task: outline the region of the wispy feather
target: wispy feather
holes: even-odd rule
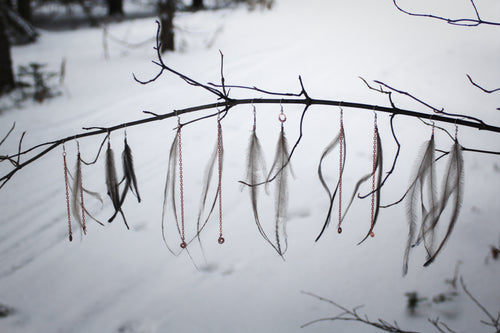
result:
[[[83,186],[82,181],[81,159],[78,153],[75,169],[75,176],[73,176],[71,172],[67,170],[68,175],[72,182],[71,184],[68,184],[71,191],[71,198],[72,214],[79,225],[82,229],[83,232],[83,226],[82,215],[84,214],[102,226],[104,226],[104,224],[93,216],[82,203],[82,192],[89,195],[94,198],[100,202],[102,207],[103,200],[100,194],[89,190]]]
[[[273,180],[276,182],[275,189],[275,226],[276,248],[279,255],[283,256],[287,249],[288,244],[287,241],[286,225],[288,197],[287,187],[288,173],[290,170],[289,155],[287,141],[284,130],[284,127],[282,126],[273,163],[270,170],[266,181],[267,183]],[[282,238],[284,241],[284,247],[282,247],[281,240]]]
[[[323,187],[327,193],[329,198],[329,206],[327,216],[324,223],[321,231],[317,237],[315,241],[318,241],[323,234],[330,222],[333,208],[333,204],[339,188],[340,180],[338,180],[336,185],[332,194],[332,192],[326,183],[323,176],[322,165],[324,158],[339,144],[340,140],[341,133],[339,133],[329,144],[322,153],[318,167],[318,176]],[[341,163],[341,169],[343,174],[345,162],[345,150],[346,152],[345,134],[343,137],[342,149],[343,147],[343,160],[339,163]]]
[[[377,127],[375,131],[376,136],[375,167],[371,175],[373,178],[377,172],[376,178],[376,182],[374,188],[372,189],[374,197],[374,201],[373,208],[374,210],[372,218],[371,225],[369,230],[365,236],[358,244],[358,245],[365,241],[369,236],[373,236],[373,230],[376,224],[378,217],[380,206],[380,191],[382,179],[383,165],[383,154],[381,142],[379,134]]]
[[[128,230],[129,227],[124,214],[121,207],[121,203],[119,191],[119,183],[118,185],[114,158],[114,154],[109,142],[107,147],[105,167],[106,169],[106,179],[107,193],[111,200],[115,211],[114,213],[108,221],[111,223],[119,212],[120,213]]]
[[[431,138],[425,145],[423,151],[424,151],[422,159],[416,171],[416,174],[408,190],[407,212],[409,228],[407,244],[404,254],[403,269],[403,275],[407,274],[410,249],[418,243],[420,239],[424,239],[424,244],[429,254],[432,250],[434,228],[429,226],[429,221],[434,220],[433,216],[435,215],[437,203],[435,191],[435,150],[434,135],[432,134]],[[418,216],[417,209],[420,200],[420,209],[421,223],[419,239],[416,240],[417,220]],[[424,196],[426,187],[428,192],[427,196]],[[425,205],[426,198],[429,203]]]
[[[126,135],[124,141],[124,149],[122,153],[122,158],[123,170],[124,174],[123,179],[125,181],[125,185],[121,195],[120,204],[122,205],[125,199],[127,193],[129,189],[130,189],[137,199],[140,204],[141,200],[137,185],[137,180],[134,169],[133,161],[133,157],[130,146],[128,145]]]
[[[371,225],[370,229],[366,235],[358,244],[358,245],[362,243],[372,232],[377,220],[380,206],[380,188],[382,175],[383,165],[383,154],[381,142],[379,135],[377,130],[376,135],[377,140],[376,151],[376,157],[375,169],[371,172],[360,178],[356,184],[354,188],[353,193],[345,210],[342,216],[341,221],[343,221],[348,212],[361,185],[369,179],[377,172],[377,178],[375,190],[375,201],[373,221]]]
[[[256,129],[254,125],[250,138],[248,149],[246,182],[249,184],[258,184],[262,182],[262,180],[266,178],[266,169],[265,162],[260,142],[256,134]],[[265,240],[279,253],[277,246],[270,240],[261,224],[258,212],[258,186],[249,186],[251,200],[254,219],[260,233]]]
[[[169,197],[171,201],[173,214],[175,222],[179,236],[181,236],[181,231],[178,220],[177,211],[177,207],[175,197],[175,181],[177,172],[178,154],[178,135],[176,134],[171,146],[169,154],[168,168],[167,173],[164,191],[164,196],[162,214],[162,235],[164,242],[171,253],[178,256],[178,253],[174,252],[169,245],[166,238],[166,214]]]
[[[451,149],[448,166],[444,176],[439,208],[430,226],[433,227],[437,224],[441,215],[451,199],[451,215],[447,230],[443,239],[437,248],[423,265],[427,266],[433,262],[438,254],[442,249],[445,243],[449,237],[457,221],[463,197],[463,176],[464,178],[462,148],[455,137],[455,141]]]
[[[220,158],[222,163],[224,152],[222,138],[222,130],[223,129],[219,128],[220,132],[220,143],[218,138],[217,140],[214,149],[211,155],[205,170],[204,186],[202,192],[200,206],[198,214],[197,223],[197,236],[201,246],[200,235],[202,231],[208,222],[216,206],[217,200],[220,194],[219,192],[219,188],[217,187],[210,209],[206,217],[203,218],[207,198],[213,176],[213,173],[217,162],[219,161],[218,156],[220,150]],[[221,163],[221,169],[223,164]],[[220,171],[222,172],[222,168]]]
[[[77,221],[82,233],[86,234],[85,216],[83,198],[82,178],[81,163],[80,154],[78,153],[76,162],[75,171],[75,177],[73,178],[72,195],[72,214],[76,223]]]

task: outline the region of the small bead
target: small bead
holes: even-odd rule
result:
[[[218,239],[218,243],[221,244],[222,244],[226,241],[225,240],[221,235]]]
[[[70,233],[69,238],[70,243],[73,239],[72,235]]]
[[[372,230],[370,233],[371,238],[372,237],[376,236],[375,235]]]
[[[180,245],[181,248],[184,249],[188,246],[187,245],[186,242],[183,241]]]
[[[342,233],[342,228],[340,227],[338,227],[338,232],[339,234]]]

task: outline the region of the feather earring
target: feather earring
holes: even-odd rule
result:
[[[217,137],[215,146],[205,171],[204,188],[202,192],[201,203],[198,215],[197,226],[197,237],[201,245],[200,235],[202,231],[207,224],[211,216],[217,205],[217,201],[218,199],[219,221],[219,236],[218,240],[219,244],[223,244],[225,240],[222,235],[222,202],[221,198],[222,190],[222,177],[223,155],[224,153],[222,137],[222,132],[220,112],[219,111],[217,119]],[[217,161],[217,176],[218,174],[217,188],[211,207],[202,224],[201,222],[208,194],[215,167]]]
[[[164,242],[171,253],[178,256],[170,247],[167,241],[165,232],[166,228],[165,223],[165,216],[167,208],[169,194],[170,194],[173,214],[178,233],[181,238],[181,248],[185,248],[187,245],[185,242],[185,238],[179,224],[177,212],[177,204],[175,198],[175,186],[177,170],[178,160],[179,160],[178,155],[179,151],[183,152],[181,146],[179,143],[179,139],[181,136],[181,127],[180,120],[178,117],[178,125],[176,134],[170,148],[167,174],[164,192],[164,198],[162,214],[162,235]],[[183,183],[181,187],[182,199],[182,207],[183,205]],[[182,166],[182,162],[178,164]]]
[[[72,195],[72,204],[73,216],[80,226],[84,234],[86,234],[86,229],[85,208],[83,194],[83,189],[81,164],[81,157],[79,143],[77,140],[77,156],[75,170],[75,175],[73,180]]]
[[[223,150],[222,133],[221,122],[220,111],[217,117],[217,145],[218,167],[218,186],[219,208],[219,234],[218,243],[222,245],[225,241],[223,235],[223,226],[222,203],[222,177],[223,155]]]
[[[287,187],[288,172],[290,171],[288,146],[284,128],[284,124],[286,120],[286,116],[283,111],[283,106],[280,111],[279,120],[281,123],[281,129],[276,151],[274,160],[267,178],[266,183],[276,180],[275,191],[275,227],[276,247],[280,256],[283,256],[287,249],[286,217],[287,211],[287,202],[288,198]],[[282,247],[281,242],[282,237],[284,240],[284,247]]]
[[[130,146],[128,145],[126,132],[125,130],[124,145],[124,149],[122,153],[122,158],[123,170],[124,174],[122,182],[125,181],[125,185],[122,193],[120,201],[120,205],[122,205],[125,199],[127,193],[129,189],[136,197],[139,203],[141,202],[141,198],[138,189],[137,184],[137,180],[134,169],[133,161],[133,157]]]
[[[269,238],[261,225],[257,207],[258,197],[258,188],[257,184],[261,183],[262,179],[266,179],[266,168],[261,145],[256,133],[256,109],[253,105],[253,127],[249,142],[248,151],[246,184],[249,185],[250,194],[254,219],[260,234],[278,253],[278,249]]]
[[[63,142],[63,154],[62,152],[63,160],[64,173],[65,187],[65,192],[67,211],[67,217],[69,233],[69,241],[71,242],[73,238],[72,235],[71,219],[70,204],[69,194],[68,177],[68,171],[66,157],[66,155],[65,146]]]
[[[451,199],[452,208],[450,220],[447,230],[444,237],[438,247],[428,258],[424,265],[427,266],[431,264],[435,259],[437,255],[442,249],[445,243],[449,237],[457,221],[463,197],[463,182],[464,176],[463,163],[462,148],[457,139],[458,131],[458,127],[456,126],[454,143],[451,148],[449,160],[443,181],[443,185],[439,208],[429,228],[434,228],[437,224],[440,217],[447,205],[450,199]]]
[[[177,134],[178,155],[179,173],[179,183],[180,193],[181,215],[181,242],[180,247],[184,250],[187,246],[185,239],[185,231],[184,208],[184,196],[183,175],[183,171],[182,148],[181,127],[179,123]]]
[[[343,112],[341,108],[340,121],[340,129],[339,133],[325,149],[320,159],[318,170],[318,174],[320,181],[322,185],[326,191],[329,197],[330,203],[327,216],[322,229],[319,235],[317,236],[316,241],[318,241],[326,229],[329,224],[331,219],[334,201],[334,200],[338,192],[339,195],[339,210],[338,233],[342,233],[341,225],[342,217],[341,219],[342,182],[342,178],[345,162],[345,150],[346,152],[345,135],[343,125]],[[333,195],[324,179],[322,169],[322,163],[324,159],[338,144],[339,146],[339,179],[333,193]]]
[[[375,172],[377,168],[378,151],[377,146],[378,148],[379,136],[378,138],[377,116],[375,112],[374,117],[374,126],[373,149],[373,160],[372,183],[371,206],[371,224],[370,229],[368,234],[372,237],[374,237],[373,229],[375,224],[376,212],[378,215],[378,204],[377,206],[377,210],[375,213],[375,197],[377,197],[377,201],[379,201],[379,196],[375,191],[375,178],[376,180]],[[379,182],[380,180],[380,174],[379,176]]]
[[[341,221],[345,218],[360,186],[369,179],[372,178],[371,217],[370,229],[366,235],[358,244],[359,245],[369,237],[367,236],[374,236],[373,229],[376,223],[378,216],[380,205],[380,188],[382,179],[383,161],[383,157],[381,141],[379,135],[377,123],[377,117],[375,113],[374,120],[373,152],[373,157],[372,172],[362,177],[356,184],[350,200],[342,216]],[[375,180],[375,175],[377,172],[377,180]]]
[[[339,195],[338,204],[338,234],[342,233],[341,223],[342,221],[341,216],[342,218],[342,181],[345,162],[345,139],[343,123],[343,111],[341,108],[340,117],[340,122],[339,145],[339,172],[338,191]]]
[[[118,213],[120,213],[128,230],[129,227],[124,214],[121,207],[121,203],[119,191],[119,185],[117,179],[114,157],[114,153],[111,147],[109,133],[108,135],[108,142],[106,154],[106,161],[105,165],[106,173],[106,179],[107,193],[111,200],[115,211],[114,213],[108,221],[110,223],[112,222]]]
[[[430,225],[430,221],[435,221],[436,214],[438,207],[435,190],[435,154],[434,127],[433,127],[430,140],[424,145],[423,156],[416,172],[416,175],[409,188],[408,193],[409,195],[407,207],[407,212],[409,225],[409,229],[407,245],[404,253],[403,270],[403,275],[407,274],[410,250],[420,242],[420,238],[424,240],[424,245],[430,258],[432,252],[434,233],[434,227]],[[420,199],[421,223],[419,239],[415,240],[415,233],[417,226],[417,213],[416,208]],[[427,189],[427,194],[428,206],[424,201],[424,193]]]

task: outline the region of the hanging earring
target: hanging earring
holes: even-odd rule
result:
[[[248,147],[247,168],[246,182],[241,182],[249,187],[250,194],[253,213],[255,222],[260,233],[263,238],[267,242],[277,251],[278,251],[277,247],[272,243],[261,224],[258,212],[258,196],[259,184],[261,184],[262,180],[266,178],[266,167],[261,145],[256,133],[256,109],[254,105],[252,105],[253,111],[253,125]]]
[[[341,108],[340,113],[340,121],[339,144],[339,171],[338,192],[339,196],[338,203],[338,234],[342,233],[341,223],[342,221],[342,179],[344,167],[345,158],[344,153],[344,138],[343,115],[343,111]]]
[[[329,224],[331,219],[334,205],[334,200],[339,192],[339,211],[338,230],[337,228],[338,234],[342,232],[341,224],[343,219],[342,212],[342,178],[345,164],[346,154],[346,143],[343,125],[343,111],[340,107],[340,127],[338,135],[329,143],[322,153],[318,167],[318,173],[319,179],[329,198],[329,202],[330,202],[327,215],[321,231],[315,241],[319,240]],[[327,155],[329,154],[339,145],[339,179],[332,192],[326,182],[323,176],[323,169],[322,164]],[[349,209],[349,204],[347,209]]]
[[[219,206],[219,233],[218,244],[222,244],[226,241],[223,237],[223,230],[222,207],[222,165],[223,160],[222,155],[223,151],[222,134],[221,123],[220,110],[217,116],[217,144],[218,166],[218,184]]]
[[[267,178],[266,183],[273,181],[276,181],[275,206],[275,227],[276,245],[277,251],[280,256],[283,256],[287,249],[286,217],[287,211],[287,201],[288,197],[287,188],[287,178],[290,167],[289,155],[287,141],[284,130],[284,123],[286,122],[287,118],[283,110],[283,106],[281,106],[281,111],[278,118],[281,123],[281,129],[274,160]],[[281,242],[282,237],[284,240],[284,247],[282,247]]]
[[[78,183],[79,186],[75,189],[75,191],[79,188],[80,203],[81,209],[81,219],[83,232],[86,236],[86,227],[85,210],[83,192],[83,178],[81,168],[81,155],[80,150],[79,143],[77,140],[77,171],[75,177],[75,182],[79,182]]]
[[[68,171],[66,157],[65,145],[63,142],[63,154],[62,152],[63,160],[64,173],[65,185],[65,191],[67,210],[67,217],[69,233],[69,241],[71,242],[73,238],[72,233],[71,221],[70,202],[69,196],[68,175]]]
[[[177,138],[178,148],[178,152],[179,174],[179,183],[180,193],[181,215],[181,242],[180,246],[183,250],[187,247],[187,243],[185,241],[185,228],[184,209],[184,205],[183,172],[182,149],[182,144],[181,129],[182,127],[180,123],[180,118],[178,118]]]
[[[373,152],[372,167],[373,165],[372,172],[372,183],[371,206],[371,224],[369,234],[372,238],[374,236],[373,228],[375,223],[375,181],[376,177],[375,173],[377,166],[377,159],[378,151],[377,153],[378,137],[377,115],[378,114],[374,113],[374,123],[373,146]]]

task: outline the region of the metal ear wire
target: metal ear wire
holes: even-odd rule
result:
[[[281,123],[282,128],[284,126],[284,122],[286,122],[287,118],[284,112],[283,105],[280,103],[281,110],[278,118]]]

